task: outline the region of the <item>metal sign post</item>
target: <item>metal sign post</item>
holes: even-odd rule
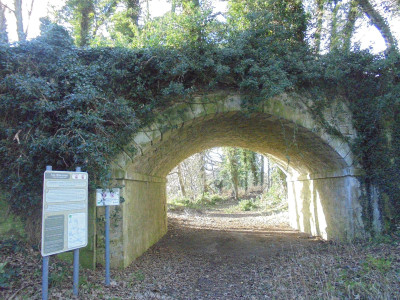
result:
[[[105,206],[105,285],[108,286],[110,285],[110,239],[109,235],[110,221],[110,205],[119,205],[120,201],[120,190],[117,188],[109,190],[107,188],[106,190],[98,189],[96,191],[96,206]]]
[[[105,207],[105,285],[108,286],[110,285],[110,240],[109,236],[110,218],[110,208],[107,204]]]
[[[48,298],[48,283],[49,265],[49,256],[45,256],[43,258],[42,278],[42,298],[43,300],[47,300]]]
[[[44,174],[43,195],[42,228],[42,244],[41,251],[43,258],[42,291],[42,299],[47,299],[48,295],[48,275],[49,259],[51,255],[73,250],[74,253],[73,288],[74,295],[78,295],[79,271],[79,248],[86,247],[88,240],[88,174],[85,172],[81,172],[81,168],[77,167],[76,172],[56,171],[52,171],[52,166],[47,166]]]
[[[42,278],[42,300],[47,300],[48,298],[48,283],[49,265],[49,256],[43,256]],[[46,166],[46,171],[50,171],[52,170],[52,166]]]
[[[73,251],[73,294],[76,296],[78,296],[79,281],[79,248],[74,250]],[[76,172],[81,172],[81,167],[77,167],[76,170]]]

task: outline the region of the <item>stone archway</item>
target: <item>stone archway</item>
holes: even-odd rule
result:
[[[122,267],[127,266],[163,236],[167,230],[166,203],[166,175],[182,160],[202,150],[219,146],[237,146],[273,156],[287,174],[290,221],[293,227],[302,231],[328,239],[350,239],[364,235],[364,228],[361,217],[361,207],[359,201],[361,190],[357,177],[360,171],[353,166],[353,156],[347,143],[329,134],[319,127],[308,112],[305,100],[301,101],[294,95],[283,95],[261,103],[257,107],[250,110],[244,108],[244,98],[236,94],[222,92],[194,98],[174,105],[158,115],[155,122],[134,136],[132,143],[139,151],[133,158],[124,152],[115,163],[114,176],[119,183],[124,186],[123,193],[126,202],[121,205],[120,217],[114,225],[112,237],[113,244],[112,265]],[[351,124],[351,115],[343,103],[333,101],[331,107],[324,113],[328,121],[338,122],[335,126],[345,136],[350,139],[356,136]]]

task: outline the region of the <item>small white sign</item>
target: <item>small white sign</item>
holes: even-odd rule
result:
[[[99,206],[103,206],[108,205],[106,206],[115,205],[119,205],[120,203],[120,189],[118,188],[114,188],[112,189],[97,189],[96,192],[96,205]]]

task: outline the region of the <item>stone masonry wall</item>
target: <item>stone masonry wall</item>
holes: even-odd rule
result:
[[[115,177],[125,186],[123,192],[126,202],[121,206],[122,220],[114,229],[114,250],[112,258],[114,266],[125,267],[164,235],[167,229],[165,179],[166,175],[180,162],[191,155],[209,148],[221,146],[235,146],[249,149],[272,157],[288,175],[288,184],[289,208],[292,226],[302,231],[328,239],[346,240],[365,235],[361,215],[362,210],[359,202],[360,188],[357,178],[359,170],[354,166],[353,157],[349,145],[341,139],[328,133],[315,123],[307,109],[307,99],[300,99],[298,95],[284,95],[266,100],[250,110],[246,109],[244,99],[239,95],[222,91],[211,95],[203,95],[182,101],[160,113],[153,124],[143,126],[142,130],[132,138],[132,144],[138,151],[134,157],[122,152],[115,163]],[[343,102],[331,100],[332,106],[324,112],[327,121],[350,140],[356,136],[351,123],[351,115]]]

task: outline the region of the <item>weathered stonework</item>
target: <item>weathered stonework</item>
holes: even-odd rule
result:
[[[360,194],[360,187],[357,178],[351,175],[344,176],[330,177],[319,177],[312,179],[304,179],[292,181],[288,178],[288,192],[290,223],[292,227],[306,233],[327,239],[346,240],[364,236],[363,226],[361,218],[361,207],[358,201]]]
[[[116,247],[112,257],[113,265],[123,267],[128,265],[165,234],[167,230],[165,180],[167,174],[179,163],[186,158],[205,149],[220,146],[233,146],[245,148],[273,157],[287,174],[288,184],[289,208],[292,226],[302,231],[328,239],[351,239],[364,235],[364,229],[361,217],[362,210],[358,200],[361,191],[357,178],[359,170],[353,167],[353,156],[347,143],[340,139],[325,132],[313,119],[307,110],[306,101],[297,95],[282,95],[273,99],[268,99],[249,112],[243,108],[243,100],[240,95],[221,92],[216,94],[200,96],[175,105],[164,111],[153,124],[148,125],[132,139],[133,143],[139,150],[134,158],[122,153],[115,164],[115,178],[124,186],[123,195],[126,201],[121,205],[122,219],[118,226],[113,228],[115,235],[114,243]],[[343,102],[333,101],[331,107],[324,113],[327,120],[349,139],[353,139],[356,135],[351,123],[351,115]]]

